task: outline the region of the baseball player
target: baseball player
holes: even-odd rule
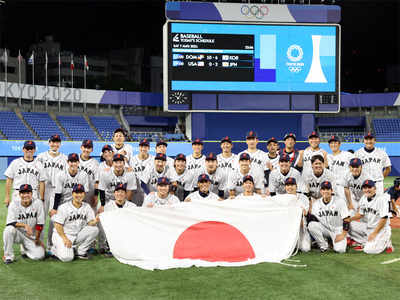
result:
[[[188,202],[190,202],[194,200],[221,200],[218,195],[210,191],[211,184],[211,180],[207,174],[200,174],[197,180],[198,190],[188,195],[186,199],[183,201]]]
[[[250,157],[250,159],[251,169],[255,170],[264,174],[264,172],[267,168],[267,153],[259,149],[257,149],[257,145],[259,141],[257,135],[255,131],[249,131],[246,136],[246,143],[248,147],[247,149],[239,153],[238,156],[239,156],[243,153],[247,153]]]
[[[205,157],[202,153],[203,147],[203,141],[198,138],[192,141],[192,148],[193,152],[192,154],[187,156],[186,159],[186,166],[189,171],[192,171],[197,169],[204,168],[205,164]]]
[[[268,191],[267,194],[270,192],[268,188],[269,184],[269,178],[271,171],[279,166],[279,145],[277,140],[273,137],[267,141],[267,148],[268,150],[266,164],[266,168],[264,172],[264,181],[265,189]]]
[[[171,189],[181,202],[193,191],[194,187],[195,173],[187,170],[186,165],[186,156],[180,152],[175,158],[174,169],[170,171],[171,177]]]
[[[254,187],[254,180],[252,176],[251,175],[247,175],[242,178],[243,185],[242,183],[243,193],[235,197],[235,200],[261,200],[263,199],[261,195],[254,192],[255,188]]]
[[[74,247],[79,259],[89,259],[87,252],[90,246],[97,236],[99,231],[97,227],[99,220],[95,215],[91,206],[83,201],[85,197],[85,189],[83,185],[78,184],[73,187],[72,196],[73,200],[65,203],[60,206],[56,214],[53,218],[54,222],[54,232],[52,237],[53,241],[52,254],[63,262],[68,262],[74,260]]]
[[[169,192],[170,190],[170,182],[169,178],[165,177],[159,177],[157,180],[157,191],[149,194],[145,197],[143,205],[145,207],[152,207],[157,206],[170,205],[175,204],[180,202],[178,198],[174,195]]]
[[[171,157],[167,156],[167,147],[168,145],[166,141],[161,139],[161,140],[158,141],[156,145],[156,153],[161,153],[165,155],[167,159],[167,166],[169,169],[173,169],[174,167],[174,161]]]
[[[9,206],[7,216],[6,226],[3,232],[4,250],[3,260],[6,265],[14,262],[14,255],[13,244],[21,244],[25,255],[31,259],[38,260],[43,259],[45,255],[44,247],[40,239],[41,232],[45,223],[45,217],[43,204],[42,200],[34,199],[32,194],[33,190],[31,185],[27,184],[24,184],[19,187],[19,193],[20,199],[14,199]]]
[[[301,188],[301,184],[302,180],[300,172],[294,168],[289,165],[291,165],[289,155],[283,154],[284,155],[279,157],[279,163],[278,167],[273,169],[269,177],[269,186],[270,196],[274,196],[277,194],[286,194],[285,183],[286,179],[290,177],[295,178],[298,183],[299,181],[299,188]],[[304,192],[304,187],[303,190]]]
[[[154,159],[154,164],[152,167],[145,170],[140,179],[141,181],[141,186],[145,194],[148,194],[157,190],[157,183],[158,178],[163,177],[167,177],[170,181],[172,177],[172,172],[166,165],[167,156],[162,153],[157,153]]]
[[[376,184],[376,189],[378,194],[382,194],[384,191],[384,186],[383,182],[384,178],[390,174],[391,170],[391,163],[390,159],[385,151],[381,149],[375,148],[376,139],[374,135],[369,132],[364,137],[364,143],[365,147],[360,149],[355,152],[355,156],[361,159],[363,165],[363,169],[369,177],[369,179],[374,180]]]
[[[128,167],[133,156],[133,150],[131,145],[127,144],[124,143],[126,139],[126,132],[123,128],[119,128],[114,131],[113,138],[114,144],[111,145],[115,154],[120,154],[124,155],[125,163],[126,161]]]
[[[324,167],[328,168],[328,165],[327,152],[319,147],[320,143],[320,138],[317,132],[315,131],[314,131],[309,135],[308,140],[310,146],[304,150],[303,155],[303,167],[302,174],[311,173],[312,170],[311,165],[311,158],[317,155],[321,155],[324,159]]]
[[[225,177],[228,177],[229,173],[235,169],[238,168],[237,161],[237,155],[233,153],[232,152],[233,144],[231,140],[227,135],[226,137],[225,137],[221,140],[220,145],[222,151],[221,153],[217,155],[218,167],[223,173]]]
[[[306,216],[309,210],[309,201],[307,197],[303,194],[298,192],[298,188],[296,178],[292,177],[286,178],[284,183],[285,185],[285,192],[288,194],[295,195],[297,202],[303,210],[303,216],[300,228],[299,241],[299,249],[303,252],[309,252],[311,249],[311,237],[308,231],[307,226]]]
[[[81,154],[79,158],[79,171],[87,175],[88,181],[88,187],[85,198],[85,202],[89,203],[96,213],[97,209],[98,197],[98,191],[99,169],[99,163],[95,158],[90,156],[93,151],[93,144],[92,140],[83,140],[81,147]],[[79,182],[82,184],[84,182]]]
[[[357,251],[363,251],[368,254],[378,254],[386,250],[387,253],[392,253],[394,250],[391,240],[391,232],[389,210],[389,205],[390,196],[387,194],[378,194],[375,182],[369,179],[365,181],[362,185],[364,195],[361,199],[359,209],[355,216],[351,217],[350,234],[352,239],[361,244],[353,249]],[[361,222],[352,222],[356,220],[361,220]]]
[[[114,153],[112,147],[109,145],[107,144],[103,146],[101,155],[100,156],[100,162],[98,171],[99,175],[103,172],[111,169],[113,165],[113,161]]]
[[[316,240],[321,252],[326,252],[328,249],[328,238],[332,241],[334,251],[340,253],[346,252],[347,242],[346,236],[349,229],[349,213],[345,201],[341,198],[333,196],[333,192],[332,183],[328,181],[323,181],[321,184],[321,193],[322,197],[313,203],[311,214],[308,218],[308,230],[312,237]]]
[[[388,189],[387,192],[390,196],[390,210],[394,215],[399,217],[400,216],[399,212],[399,208],[397,207],[396,202],[400,197],[400,177],[399,177],[395,179],[394,182],[393,186]]]
[[[302,172],[303,164],[303,155],[304,151],[302,150],[299,151],[294,148],[296,143],[296,135],[293,133],[289,133],[284,136],[283,140],[285,145],[285,147],[279,151],[279,156],[285,155],[283,154],[289,155],[291,164],[291,168],[292,167],[296,168],[299,172]]]
[[[332,153],[327,155],[328,161],[328,165],[329,169],[334,175],[337,186],[337,190],[338,194],[341,198],[345,198],[343,187],[340,182],[349,171],[349,162],[354,156],[353,154],[347,151],[341,151],[340,148],[341,143],[339,137],[334,135],[330,137],[328,143]]]
[[[18,188],[23,184],[28,184],[32,186],[35,195],[34,197],[39,199],[44,200],[45,186],[45,181],[46,177],[41,164],[36,160],[34,160],[34,155],[36,148],[34,141],[25,141],[23,148],[23,157],[18,158],[12,161],[6,170],[4,174],[7,178],[6,180],[5,193],[5,198],[4,202],[7,207],[10,202],[10,192],[12,187],[14,191],[11,199],[16,199],[19,197],[19,193]]]
[[[255,191],[256,193],[261,194],[262,190],[264,186],[264,174],[259,168],[253,169],[250,166],[250,155],[247,153],[242,153],[239,157],[239,168],[230,173],[228,179],[227,185],[229,192],[229,198],[233,198],[237,195],[243,192],[243,177],[247,175],[251,175],[254,179]]]

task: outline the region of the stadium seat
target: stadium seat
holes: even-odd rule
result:
[[[23,112],[22,114],[27,123],[29,123],[33,129],[39,136],[43,140],[47,140],[51,135],[56,134],[60,135],[62,140],[67,140],[63,133],[59,127],[49,115],[48,113],[41,113]]]
[[[1,120],[0,125],[0,129],[8,139],[13,140],[22,140],[35,139],[31,132],[18,117],[14,112],[8,111],[0,111],[0,118]]]
[[[112,137],[114,130],[121,127],[120,123],[113,117],[101,116],[89,116],[90,120],[99,133],[102,138],[106,141],[108,141],[112,140]]]
[[[86,139],[91,139],[96,141],[99,140],[96,134],[84,118],[83,116],[57,116],[57,120],[59,121],[61,125],[68,133],[71,136],[72,140],[76,140],[80,141]]]

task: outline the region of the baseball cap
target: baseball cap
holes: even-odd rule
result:
[[[252,131],[249,131],[246,135],[246,139],[257,138],[257,136],[256,132],[251,130]]]
[[[112,147],[109,145],[107,144],[102,147],[102,152],[109,151],[113,151]]]
[[[139,144],[139,146],[149,146],[150,145],[148,139],[145,138],[141,140]]]
[[[221,143],[227,142],[231,144],[232,144],[232,140],[227,136],[222,139],[220,140],[222,141],[219,143],[223,144]]]
[[[203,141],[201,139],[197,138],[196,139],[192,141],[192,146],[194,144],[198,144],[203,145]]]
[[[35,149],[36,147],[35,142],[30,140],[26,141],[25,140],[23,147],[24,148],[28,150],[31,149]]]
[[[85,189],[83,185],[81,184],[77,184],[75,185],[74,186],[72,192],[79,193],[84,193],[85,191]]]
[[[183,154],[182,153],[178,154],[175,158],[175,160],[181,160],[186,161],[186,156]]]
[[[113,161],[124,161],[124,155],[120,154],[115,154],[113,157]]]
[[[27,192],[32,192],[32,190],[33,190],[31,185],[29,184],[23,184],[19,187],[19,191],[20,193]]]
[[[325,181],[321,183],[321,189],[332,189],[332,185],[331,182],[327,181]]]
[[[217,160],[217,158],[215,154],[211,152],[212,153],[210,153],[206,156],[205,160]]]
[[[254,183],[254,180],[252,176],[250,175],[246,175],[245,177],[244,175],[242,182],[243,180],[243,183],[247,181],[252,181],[250,182]]]
[[[201,174],[200,176],[199,174],[198,181],[198,182],[207,181],[211,181],[208,175],[206,174]]]
[[[114,135],[115,134],[119,132],[123,133],[125,136],[125,130],[122,128],[118,128],[114,131]]]
[[[168,185],[170,184],[170,180],[166,177],[160,177],[159,179],[158,177],[157,184],[160,185]]]
[[[350,161],[349,165],[353,167],[358,167],[362,165],[362,161],[358,158],[352,158]]]
[[[362,185],[362,189],[364,187],[375,187],[375,181],[371,180],[367,179],[369,180],[365,180]]]
[[[70,153],[68,156],[68,161],[71,162],[75,162],[79,161],[79,155],[76,153]]]
[[[121,190],[122,190],[126,191],[127,189],[127,184],[119,183],[115,186],[115,187],[114,191]]]
[[[57,134],[53,135],[52,135],[49,140],[49,141],[56,142],[61,142],[61,137]]]
[[[328,143],[330,143],[334,141],[339,142],[340,142],[340,140],[338,136],[334,135],[332,135],[328,141]]]
[[[157,153],[155,157],[155,160],[161,160],[166,161],[167,159],[165,154],[161,153]]]
[[[288,138],[293,138],[296,142],[296,135],[293,133],[288,133],[286,134],[285,134],[283,139],[284,141]]]
[[[270,137],[272,138],[268,139],[267,144],[268,145],[273,142],[274,143],[278,143],[278,140],[274,137]]]
[[[161,146],[159,145],[163,145],[167,147],[168,145],[166,141],[162,139],[161,139],[156,143],[156,147]]]
[[[295,178],[293,177],[288,177],[287,179],[286,177],[285,184],[286,185],[296,185],[297,183]]]
[[[286,154],[282,154],[284,155],[280,156],[279,161],[280,162],[290,162],[290,156]]]
[[[368,132],[364,137],[364,139],[370,139],[375,138],[374,134],[372,132]]]
[[[239,158],[239,160],[250,160],[250,155],[247,153],[242,153]]]
[[[312,131],[310,135],[308,137],[309,139],[315,137],[317,137],[318,139],[319,136],[317,132],[316,131]]]
[[[93,148],[93,141],[89,139],[85,139],[84,141],[83,139],[82,145],[83,147],[88,148]]]
[[[394,181],[394,186],[398,187],[399,185],[400,187],[400,177],[397,177]]]

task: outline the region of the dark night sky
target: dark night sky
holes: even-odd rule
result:
[[[5,30],[1,46],[16,51],[21,48],[26,53],[30,45],[50,34],[54,36],[56,41],[60,41],[63,50],[73,50],[77,53],[84,54],[100,54],[110,49],[119,49],[125,47],[144,47],[147,55],[162,55],[162,26],[165,21],[164,0],[136,0],[103,0],[99,1],[87,0],[62,0],[43,1],[29,0],[9,0],[4,12],[5,22]],[[344,0],[338,1],[342,8],[342,90],[352,91],[360,89],[384,90],[385,85],[387,65],[400,64],[400,1],[390,0]]]

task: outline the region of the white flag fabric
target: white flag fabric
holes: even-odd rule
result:
[[[290,257],[297,246],[302,210],[296,203],[296,197],[291,195],[279,195],[261,200],[198,201],[180,203],[170,206],[149,208],[145,207],[137,207],[130,209],[120,209],[102,213],[100,217],[111,251],[116,259],[123,263],[149,270],[159,269],[180,268],[195,266],[240,266],[265,262],[279,262]]]

